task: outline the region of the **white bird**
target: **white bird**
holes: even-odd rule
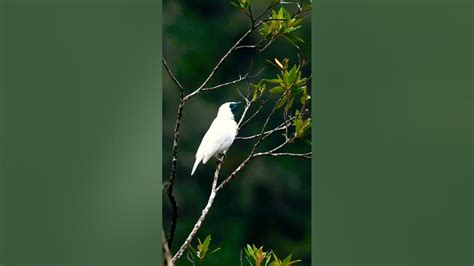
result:
[[[238,106],[243,103],[239,102],[226,102],[220,106],[216,117],[213,121],[210,127],[205,134],[196,153],[195,157],[196,159],[191,174],[192,176],[201,161],[204,165],[212,157],[221,153],[225,154],[235,139],[237,132],[237,124],[234,118],[234,114]]]

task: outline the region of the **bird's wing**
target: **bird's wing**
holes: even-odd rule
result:
[[[204,136],[196,154],[196,158],[203,158],[203,165],[214,155],[227,149],[233,141],[235,137],[235,130],[232,126],[232,123],[229,127],[229,121],[224,121],[220,119],[214,119],[210,127]]]

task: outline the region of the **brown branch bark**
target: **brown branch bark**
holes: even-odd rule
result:
[[[165,185],[166,192],[172,208],[172,212],[170,226],[170,230],[167,243],[171,247],[174,237],[179,213],[178,212],[178,205],[173,191],[175,178],[177,173],[178,151],[179,147],[180,127],[185,102],[184,101],[184,88],[175,76],[169,67],[165,58],[163,58],[162,61],[168,74],[180,90],[180,102],[178,106],[176,122],[175,123],[174,135],[172,153],[172,161],[170,174],[169,179]]]
[[[170,250],[166,239],[164,229],[162,232],[162,247],[163,251],[164,265],[167,266],[174,266],[174,265],[172,261],[172,255]]]
[[[179,145],[180,129],[181,121],[183,113],[184,103],[181,98],[181,101],[178,107],[177,116],[175,125],[173,146],[172,151],[172,158],[171,171],[170,175],[169,180],[166,186],[166,192],[172,207],[172,215],[170,225],[170,230],[168,238],[168,245],[171,246],[174,238],[178,216],[179,215],[178,210],[178,205],[173,192],[175,178],[177,173],[177,168]]]

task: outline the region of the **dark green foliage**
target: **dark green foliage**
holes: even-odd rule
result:
[[[295,127],[295,131],[294,133],[296,138],[300,138],[310,133],[311,125],[311,118],[304,116],[305,108],[311,98],[308,94],[307,87],[308,78],[302,77],[301,68],[303,64],[297,65],[296,64],[289,68],[289,59],[286,58],[281,61],[276,58],[275,57],[274,62],[268,61],[280,70],[280,74],[277,74],[277,78],[262,80],[274,86],[274,87],[269,90],[269,93],[274,94],[281,95],[280,101],[278,102],[277,107],[278,108],[285,106],[284,111],[285,115],[288,115],[294,105],[296,97],[299,97],[299,101],[301,109],[296,109],[292,115],[294,116],[293,123]]]
[[[293,45],[299,49],[298,43],[304,43],[304,40],[294,35],[290,34],[300,28],[303,20],[303,18],[298,18],[289,13],[283,6],[277,11],[273,10],[271,15],[268,21],[263,23],[263,24],[259,31],[262,36],[266,39],[272,39],[277,37],[282,36],[286,37]]]

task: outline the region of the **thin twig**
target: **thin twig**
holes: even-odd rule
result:
[[[258,109],[253,113],[251,117],[250,117],[241,124],[240,127],[241,128],[252,120],[263,108],[265,104],[269,101],[270,97],[269,97],[263,101],[260,105]],[[263,94],[258,97],[259,99]]]
[[[262,52],[268,48],[273,42],[273,41],[279,37],[280,36],[273,36],[265,45],[264,47],[260,48],[256,47],[258,48],[256,48],[258,52]]]
[[[256,44],[252,45],[241,45],[236,47],[235,49],[238,50],[236,49],[251,48],[257,48],[260,43],[263,42],[263,39],[260,39]]]
[[[255,20],[259,20],[261,18],[271,9],[279,4],[279,2],[277,2],[271,1],[270,5],[268,5],[266,9],[259,15],[258,15],[256,19],[255,17]]]
[[[247,72],[244,76],[240,76],[238,79],[224,83],[215,86],[203,88],[202,90],[205,91],[212,90],[226,86],[234,84],[244,80],[247,79],[248,75],[248,73]]]
[[[163,56],[162,60],[163,64],[164,65],[167,72],[171,78],[180,90],[180,93],[183,94],[184,94],[184,88],[174,75],[169,67],[165,58]]]
[[[249,4],[249,9],[248,7],[249,11],[249,17],[251,21],[251,27],[254,28],[255,24],[255,22],[252,12],[251,4]]]
[[[244,80],[254,78],[258,76],[263,72],[264,68],[262,68],[254,75],[250,76],[247,72],[244,76],[240,76],[238,79],[224,83],[210,87],[203,88],[202,91],[205,91],[212,90],[237,83]]]
[[[284,122],[278,126],[270,130],[264,132],[263,135],[264,133],[263,139],[264,139],[275,132],[287,129],[291,124],[289,123],[295,118],[290,118],[290,119]],[[239,137],[239,136],[234,139],[247,140],[248,140],[256,138],[260,136],[260,134],[256,134],[254,135],[243,137]]]
[[[242,124],[245,117],[247,113],[251,106],[251,104],[252,102],[248,100],[248,96],[246,97],[245,98],[242,94],[241,96],[245,99],[245,105],[244,110],[238,123],[237,124],[238,131],[241,127],[241,123]],[[239,90],[239,94],[241,94],[240,92]]]
[[[287,89],[285,92],[286,93],[283,93],[277,101],[274,106],[263,125],[257,141],[254,145],[252,149],[251,154],[253,154],[263,139],[264,134],[266,127],[268,124],[271,118],[278,108],[279,103],[282,101],[288,91]]]
[[[302,154],[294,153],[258,153],[254,154],[255,157],[262,156],[270,156],[274,157],[279,156],[286,156],[297,157],[301,157],[311,159],[312,157],[311,158],[312,153],[310,152],[306,153],[300,153]]]
[[[240,253],[240,266],[243,266],[243,262],[242,258],[243,256],[243,252],[241,248]]]

